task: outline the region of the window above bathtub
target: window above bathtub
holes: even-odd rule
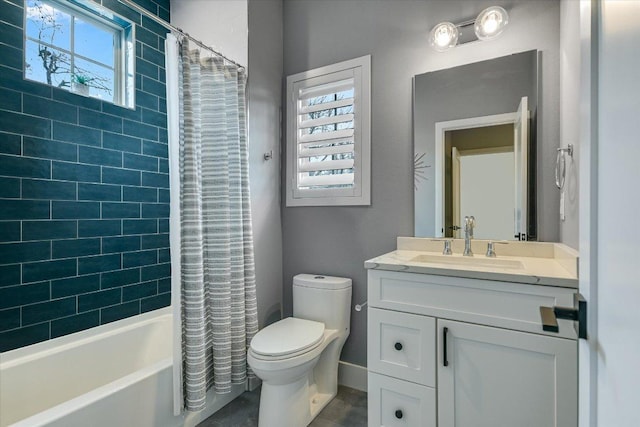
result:
[[[25,0],[25,47],[24,52],[25,78],[83,95],[99,99],[134,109],[135,78],[134,67],[135,58],[134,27],[132,23],[91,1],[87,0]]]

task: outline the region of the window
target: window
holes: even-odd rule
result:
[[[128,107],[133,109],[134,77],[134,48],[132,23],[89,1],[25,0],[25,78],[74,92],[86,96],[90,96]]]
[[[287,152],[287,206],[370,205],[370,55],[360,58],[304,72],[287,77]]]

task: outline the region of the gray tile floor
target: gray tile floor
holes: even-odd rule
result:
[[[367,393],[346,387],[340,386],[337,395],[312,422],[309,427],[367,427]],[[246,392],[216,413],[198,425],[198,427],[256,427],[258,423],[260,388],[252,392]]]

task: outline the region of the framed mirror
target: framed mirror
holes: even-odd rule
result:
[[[504,57],[418,75],[414,79],[414,147],[415,237],[460,237],[460,229],[464,216],[473,215],[476,219],[475,238],[487,239],[535,240],[537,235],[536,192],[536,120],[538,93],[538,75],[539,53],[534,50]]]

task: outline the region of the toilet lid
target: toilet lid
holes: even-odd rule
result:
[[[289,317],[268,326],[257,333],[252,340],[250,346],[255,353],[266,356],[284,356],[288,354],[299,352],[317,345],[322,340],[325,327],[323,323],[304,319]]]

